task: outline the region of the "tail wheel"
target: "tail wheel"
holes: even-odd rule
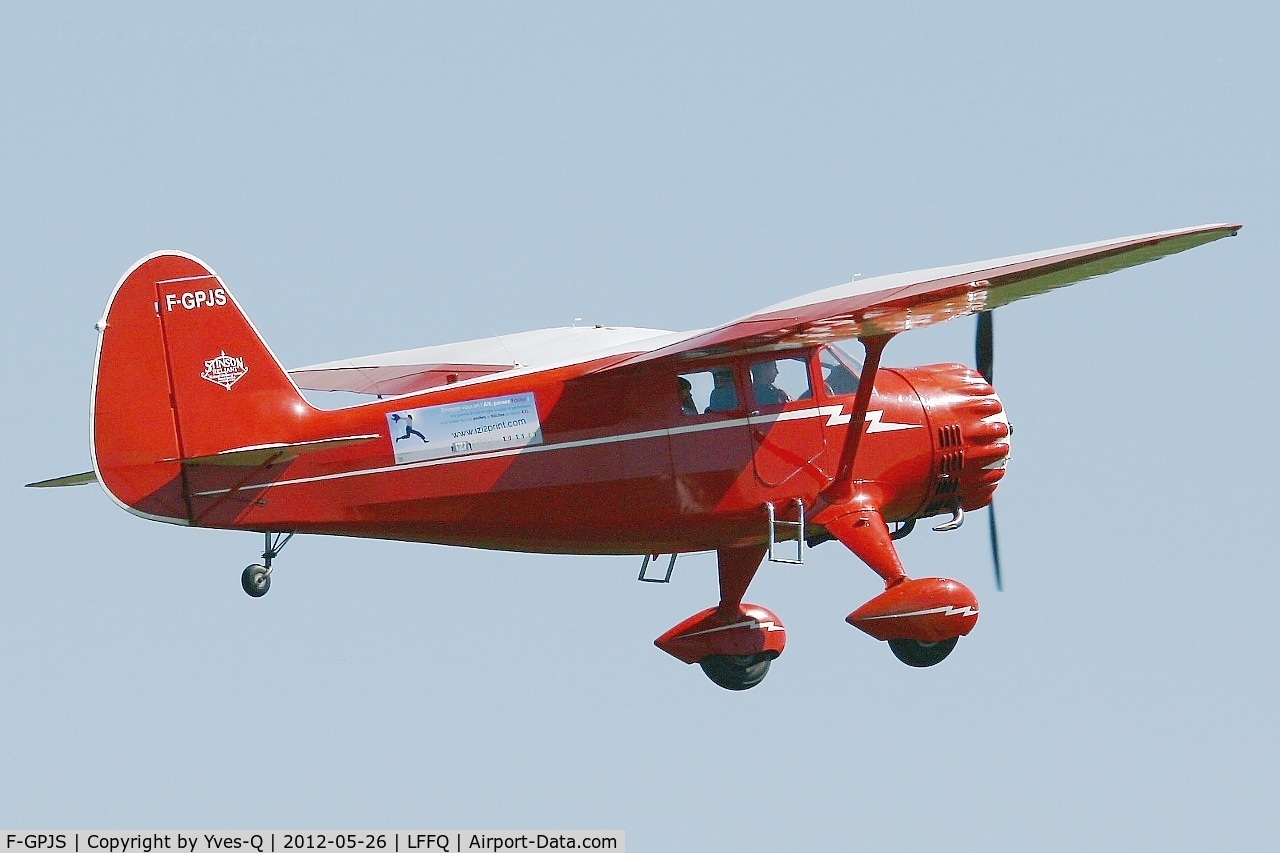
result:
[[[255,564],[244,568],[241,579],[242,587],[246,593],[252,597],[257,598],[264,596],[270,588],[270,575],[268,569],[264,566]]]
[[[768,673],[773,656],[768,653],[760,653],[753,655],[709,655],[699,660],[699,665],[710,680],[717,685],[727,690],[740,691],[752,688],[761,682]]]
[[[270,579],[273,559],[278,556],[285,546],[294,537],[294,532],[273,534],[269,530],[265,535],[263,556],[264,564],[254,564],[249,566],[243,571],[241,579],[242,587],[246,593],[252,597],[257,598],[264,596],[270,588]]]
[[[910,639],[889,639],[888,643],[893,654],[903,663],[913,667],[928,667],[938,664],[948,656],[957,644],[959,637],[954,637],[949,639],[933,642],[929,642]]]

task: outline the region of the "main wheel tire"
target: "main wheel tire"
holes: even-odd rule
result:
[[[888,643],[894,655],[903,663],[913,667],[928,667],[938,664],[948,656],[957,644],[959,637],[935,642],[930,642],[908,639],[890,639]]]
[[[709,655],[698,662],[710,681],[727,690],[740,691],[752,688],[761,682],[768,673],[773,656],[765,653],[743,656],[729,655]]]
[[[259,598],[265,595],[270,587],[270,576],[264,566],[254,564],[247,567],[242,573],[241,581],[243,590],[251,597]]]

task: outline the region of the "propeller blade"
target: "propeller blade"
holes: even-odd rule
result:
[[[977,313],[977,327],[975,347],[977,369],[990,385],[993,381],[993,359],[994,355],[993,334],[993,312],[988,310]]]
[[[992,310],[978,312],[975,345],[976,367],[988,384],[993,384],[994,335]],[[1003,590],[1002,577],[994,503],[988,506],[989,532],[996,587],[999,592]]]
[[[994,569],[996,589],[999,591],[1003,590],[1002,580],[1001,563],[998,542],[997,527],[994,506],[993,502],[988,508],[990,542]]]

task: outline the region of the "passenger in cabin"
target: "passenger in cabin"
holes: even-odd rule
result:
[[[698,411],[692,395],[692,386],[688,379],[682,376],[678,378],[681,410],[684,415],[697,415]]]
[[[791,398],[786,392],[773,384],[780,372],[775,361],[756,363],[751,369],[754,396],[757,404],[764,406],[773,405],[779,405],[791,402]]]
[[[707,413],[732,411],[738,408],[738,399],[736,389],[734,385],[732,371],[727,368],[723,368],[713,371],[714,387],[710,395]]]

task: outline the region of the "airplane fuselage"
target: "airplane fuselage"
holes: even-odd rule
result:
[[[266,465],[246,477],[244,467],[185,466],[188,524],[253,530],[291,530],[545,553],[662,554],[756,544],[767,538],[764,503],[773,503],[780,517],[794,518],[800,500],[811,511],[823,506],[823,495],[832,486],[850,427],[854,393],[834,393],[823,380],[815,349],[768,354],[802,360],[811,372],[811,396],[770,406],[754,399],[748,363],[756,358],[689,363],[687,371],[732,370],[741,404],[728,411],[682,411],[677,391],[677,374],[646,365],[593,374],[594,363],[476,384],[466,384],[332,412],[308,412],[292,424],[295,434],[280,434],[279,441],[377,434],[377,438]],[[958,365],[880,370],[864,428],[854,479],[876,492],[886,520],[942,514],[962,500],[967,510],[986,504],[1001,468],[979,471],[979,461],[970,461],[971,481],[962,493],[966,433],[972,434],[992,416],[1005,423],[993,391],[978,379],[977,393],[957,393],[956,387],[974,388],[973,372]],[[533,401],[533,417],[496,422],[489,434],[514,438],[509,448],[500,443],[476,446],[465,440],[494,418],[468,413]],[[1001,461],[1008,445],[1000,445],[982,459],[981,466]],[[956,411],[957,403],[980,401],[978,414]]]

